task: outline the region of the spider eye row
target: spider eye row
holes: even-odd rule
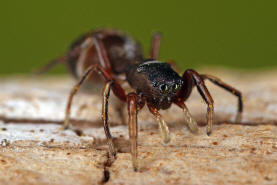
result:
[[[159,87],[160,91],[163,93],[165,93],[169,91],[169,86],[166,84],[161,84]],[[180,86],[178,84],[174,84],[172,87],[173,92],[177,92],[179,90]]]

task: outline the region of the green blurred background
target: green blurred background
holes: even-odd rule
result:
[[[138,1],[124,0],[120,1],[66,0],[49,0],[45,1],[31,0],[15,0],[11,1],[0,1],[0,20],[1,24],[0,35],[0,74],[15,73],[28,73],[60,55],[66,50],[68,46],[77,36],[94,28],[105,27],[117,28],[126,31],[141,42],[147,55],[149,49],[151,36],[156,31],[162,32],[163,36],[160,56],[160,60],[165,61],[169,59],[175,59],[182,68],[209,66],[225,66],[234,68],[255,69],[277,67],[277,28],[276,24],[277,12],[277,1],[263,0],[240,0],[224,1],[220,0],[170,1]],[[50,73],[66,72],[65,66],[59,66]]]

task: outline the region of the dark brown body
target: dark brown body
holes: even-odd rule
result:
[[[95,47],[91,47],[87,58],[84,62],[78,61],[80,56],[82,44],[84,44],[85,40],[90,37],[98,37],[102,42],[106,50],[108,57],[111,62],[111,67],[114,75],[118,75],[124,73],[128,67],[133,63],[137,61],[143,61],[143,55],[142,50],[140,45],[137,41],[125,34],[119,31],[110,29],[103,29],[88,33],[82,36],[72,43],[70,47],[68,52],[66,61],[71,72],[76,78],[80,79],[89,66],[96,64],[100,64],[99,58]],[[89,81],[96,81],[100,80],[99,75],[93,75]]]

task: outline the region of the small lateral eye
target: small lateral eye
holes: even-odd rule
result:
[[[173,91],[176,92],[178,91],[180,86],[178,84],[174,84],[173,87]]]
[[[161,86],[159,87],[161,92],[167,92],[169,90],[168,85],[164,84],[161,84],[163,85],[159,85]]]

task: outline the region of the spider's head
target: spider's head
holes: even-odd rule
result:
[[[172,99],[181,88],[184,82],[182,78],[171,68],[169,64],[156,61],[146,61],[146,62],[139,64],[136,69],[136,81],[131,83],[132,87],[142,94],[150,101],[159,108],[165,108],[172,103]]]

